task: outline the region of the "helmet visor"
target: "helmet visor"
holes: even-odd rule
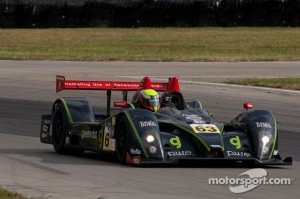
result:
[[[159,99],[157,98],[153,99],[150,99],[149,102],[152,107],[154,107],[159,106],[160,102],[159,104]]]

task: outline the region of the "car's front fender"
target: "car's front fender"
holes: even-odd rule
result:
[[[263,110],[257,110],[253,111],[245,112],[239,115],[233,122],[235,126],[240,126],[240,129],[247,134],[248,137],[256,158],[261,161],[264,160],[268,160],[272,158],[277,153],[278,149],[278,134],[277,125],[276,121],[274,117],[269,111]]]
[[[157,119],[154,114],[150,111],[142,109],[126,109],[120,114],[118,118],[122,115],[126,115],[130,128],[130,135],[129,154],[134,155],[141,155],[146,158],[159,159],[164,159],[164,155],[162,146],[161,141],[159,126]]]

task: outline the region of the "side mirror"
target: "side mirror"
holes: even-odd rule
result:
[[[248,110],[253,108],[253,106],[254,108],[253,103],[249,102],[245,102],[244,105],[244,109]]]
[[[114,101],[114,107],[119,107],[123,110],[127,105],[127,102],[125,101]]]

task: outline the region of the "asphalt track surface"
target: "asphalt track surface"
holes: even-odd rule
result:
[[[75,199],[79,198],[104,199],[122,198],[127,199],[143,198],[147,199],[160,198],[164,199],[173,198],[177,199],[222,198],[299,198],[300,190],[300,154],[300,134],[299,130],[300,106],[300,92],[294,91],[225,85],[221,83],[228,79],[251,77],[279,77],[292,76],[300,77],[300,62],[218,63],[173,63],[109,62],[61,62],[39,61],[0,61],[0,186],[34,197]],[[69,79],[104,80],[140,80],[143,76],[147,75],[156,80],[165,80],[171,76],[179,76],[181,90],[187,98],[197,98],[201,100],[205,109],[214,113],[217,120],[228,121],[243,111],[242,104],[246,101],[252,101],[256,109],[268,109],[273,113],[279,123],[279,152],[283,157],[292,156],[294,161],[293,166],[266,167],[268,178],[292,178],[292,185],[261,185],[250,191],[240,194],[235,194],[229,191],[229,185],[208,185],[208,178],[238,178],[240,174],[252,168],[231,166],[223,167],[218,166],[212,167],[199,165],[192,167],[152,167],[143,168],[121,165],[115,162],[109,154],[87,153],[81,156],[68,156],[56,154],[51,145],[39,143],[40,114],[48,114],[53,101],[59,96],[84,96],[90,99],[96,111],[104,111],[105,105],[105,92],[97,91],[64,91],[60,93],[55,93],[55,78],[57,74],[64,75]],[[121,99],[121,93],[112,93],[115,99]]]

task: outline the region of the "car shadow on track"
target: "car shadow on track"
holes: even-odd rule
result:
[[[140,166],[141,165],[126,165],[119,163],[112,152],[86,152],[82,154],[76,155],[68,155],[58,154],[48,149],[0,149],[0,154],[8,156],[18,155],[30,161],[30,157],[40,158],[40,163],[54,164],[87,165],[96,165],[100,167],[102,166],[127,167],[152,168],[258,168],[281,169],[285,169],[289,167],[278,165],[273,166],[257,165],[250,165],[239,162],[231,163],[226,163],[219,164],[207,162],[202,163],[196,162],[190,163],[168,164],[152,164]]]

